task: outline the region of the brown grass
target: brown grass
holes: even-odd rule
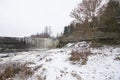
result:
[[[26,62],[27,65],[36,64],[33,62]]]
[[[29,67],[28,68],[26,64],[16,63],[10,63],[6,64],[0,64],[2,71],[0,73],[0,80],[4,80],[15,77],[16,73],[17,74],[23,73],[21,74],[25,76],[30,76],[34,73]]]
[[[82,79],[79,75],[75,73],[72,73],[70,74],[78,80],[82,80]]]
[[[43,80],[43,78],[39,75],[37,75],[37,80]]]
[[[80,52],[74,51],[71,52],[71,57],[68,59],[71,61],[79,61],[81,57],[79,53]]]
[[[116,56],[114,60],[119,61],[120,61],[120,54]]]
[[[85,50],[81,52],[77,51],[73,51],[72,50],[71,55],[69,59],[69,60],[74,62],[77,61],[81,61],[82,66],[83,65],[86,64],[87,60],[88,60],[88,56],[91,55],[91,51],[88,49]]]
[[[42,68],[42,65],[38,65],[40,66],[36,66],[34,69],[34,71],[36,71],[41,68]]]
[[[113,60],[120,61],[120,57],[118,56]]]

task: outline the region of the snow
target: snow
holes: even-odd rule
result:
[[[80,42],[78,43],[70,43],[65,47],[60,49],[42,50],[33,51],[25,52],[19,52],[15,54],[17,55],[13,55],[10,57],[4,58],[0,58],[3,61],[0,61],[1,65],[2,63],[11,62],[32,62],[35,64],[29,64],[28,66],[32,68],[34,68],[38,66],[42,66],[37,70],[36,70],[34,74],[27,80],[38,80],[37,77],[38,75],[42,77],[43,79],[44,80],[120,80],[120,60],[115,60],[116,57],[120,57],[120,49],[119,47],[105,46],[98,48],[90,48],[89,43],[84,42]],[[93,54],[88,57],[88,59],[87,64],[83,65],[79,64],[79,62],[76,62],[76,64],[72,64],[71,61],[69,61],[70,54],[72,50],[76,49],[76,50],[80,49],[81,51],[84,47],[84,49],[89,48]],[[18,80],[15,76],[14,80]],[[4,55],[2,54],[0,54],[0,55]]]

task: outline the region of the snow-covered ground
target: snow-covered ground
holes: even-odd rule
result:
[[[32,63],[27,65],[31,68],[35,68],[37,67],[39,68],[35,70],[33,75],[27,79],[30,80],[39,80],[38,77],[39,75],[42,79],[43,80],[120,80],[120,47],[116,47],[106,46],[98,48],[90,48],[92,55],[89,56],[88,59],[87,63],[84,65],[78,64],[76,64],[80,62],[79,61],[74,64],[69,60],[71,51],[77,49],[81,50],[87,48],[89,48],[89,44],[88,44],[84,42],[80,42],[76,44],[73,43],[66,45],[66,47],[59,49],[43,50],[24,52],[19,52],[13,55],[9,53],[10,57],[2,58],[0,58],[0,64],[12,62],[19,62],[23,63],[28,62],[28,63],[30,62]],[[5,54],[0,54],[0,56],[8,55],[7,54],[7,53]],[[19,80],[16,76],[14,79],[15,80]]]

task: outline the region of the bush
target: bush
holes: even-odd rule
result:
[[[71,61],[79,61],[81,56],[80,56],[79,52],[75,51],[72,51],[71,53],[71,57],[68,59]]]
[[[87,60],[88,60],[88,56],[91,55],[91,51],[88,49],[85,50],[81,52],[77,51],[73,51],[72,50],[71,55],[69,59],[69,60],[74,62],[77,61],[81,61],[82,66],[83,65],[86,64]]]
[[[28,67],[27,66],[26,64],[16,63],[9,63],[5,64],[0,64],[0,71],[1,69],[0,76],[0,80],[4,80],[15,77],[15,75],[22,73],[22,75],[27,76],[31,76],[34,72]],[[24,76],[22,76],[22,77],[23,77]]]
[[[120,61],[120,55],[117,55],[114,60],[119,61]]]

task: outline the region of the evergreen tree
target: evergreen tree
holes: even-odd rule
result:
[[[65,26],[64,29],[64,35],[68,34],[69,32],[68,33],[69,29],[68,31],[68,26]]]

